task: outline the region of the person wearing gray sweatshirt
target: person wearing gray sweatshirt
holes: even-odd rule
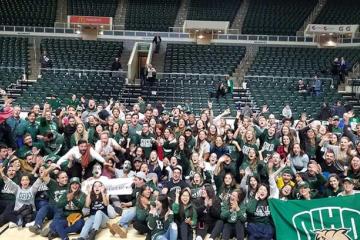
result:
[[[37,179],[31,187],[30,184],[30,180],[29,176],[25,175],[21,176],[20,186],[14,182],[4,174],[4,167],[0,167],[0,174],[3,179],[5,184],[4,188],[8,189],[8,192],[15,195],[15,202],[14,211],[9,213],[12,216],[9,216],[10,221],[17,224],[18,227],[25,227],[26,224],[31,222],[34,218],[35,206],[34,202],[35,196],[39,188],[42,184],[41,178]]]

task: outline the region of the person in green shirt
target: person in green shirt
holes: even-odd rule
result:
[[[158,197],[155,203],[154,202],[150,203],[150,209],[149,214],[147,220],[149,228],[151,232],[151,240],[178,240],[178,229],[176,223],[174,223],[174,216],[173,212],[170,207],[168,195],[162,194],[158,196]]]
[[[25,126],[24,133],[25,134],[27,133],[31,135],[33,142],[35,142],[38,140],[36,136],[40,134],[39,127],[40,124],[37,122],[36,121],[36,115],[34,112],[30,112],[28,113],[27,122]]]
[[[226,240],[230,239],[235,236],[237,240],[244,240],[244,223],[246,220],[246,213],[240,207],[245,195],[242,191],[237,189],[231,193],[230,197],[229,202],[223,202],[222,204],[220,217],[224,221],[224,225],[222,233],[222,239]]]
[[[180,191],[177,190],[176,194],[175,201],[172,205],[172,209],[174,214],[175,222],[177,223],[181,239],[193,239],[193,229],[197,224],[197,213],[195,208],[192,204],[191,199],[191,191],[188,187],[186,188],[185,188]]]
[[[246,213],[248,225],[248,239],[273,239],[274,233],[274,228],[272,224],[271,214],[269,206],[268,199],[270,195],[270,190],[268,186],[264,184],[260,184],[254,199],[250,199],[246,204],[240,207]]]
[[[150,230],[147,225],[147,221],[146,221],[148,217],[150,209],[150,202],[152,199],[152,190],[150,186],[146,185],[145,185],[140,188],[136,203],[136,217],[133,225],[136,230],[141,234],[145,234],[150,233]]]
[[[44,112],[43,117],[40,118],[40,122],[39,131],[40,135],[44,135],[46,133],[50,131],[55,132],[57,132],[58,128],[56,122],[52,120],[52,116],[51,111],[49,108],[48,110],[44,110]]]
[[[32,153],[33,149],[35,148],[41,152],[44,152],[44,146],[40,143],[33,143],[33,141],[31,135],[27,133],[27,134],[24,135],[23,138],[24,145],[18,149],[17,148],[16,155],[21,159],[25,159],[25,158],[28,153]]]
[[[71,98],[66,100],[67,107],[68,106],[72,106],[76,108],[77,106],[81,105],[80,101],[75,94],[72,94]]]
[[[270,155],[274,153],[280,145],[280,141],[279,140],[275,135],[276,131],[275,127],[272,126],[267,129],[264,129],[264,130],[260,136],[260,152],[263,159],[266,159],[270,157]]]
[[[68,240],[68,233],[79,233],[84,225],[85,221],[82,217],[82,210],[85,205],[86,194],[81,191],[81,185],[79,177],[74,177],[70,179],[68,191],[64,192],[57,203],[57,207],[63,210],[63,214],[58,218],[54,219],[50,226],[50,231],[48,237],[50,239],[59,236],[63,240]]]
[[[58,133],[49,131],[50,132],[45,133],[42,139],[41,143],[42,147],[43,145],[44,155],[54,154],[52,155],[57,155],[62,156],[60,155],[64,154],[64,146],[65,148],[64,141],[64,137]]]
[[[68,177],[66,172],[60,171],[57,175],[55,180],[50,178],[50,174],[55,170],[56,166],[57,165],[53,164],[44,171],[43,176],[44,174],[43,180],[45,184],[46,184],[48,188],[49,204],[44,206],[39,209],[36,215],[35,220],[34,226],[32,226],[28,229],[33,233],[40,234],[45,237],[49,234],[49,229],[42,229],[45,218],[49,219],[61,217],[60,216],[62,212],[58,207],[58,203],[62,195],[66,193],[68,189]]]
[[[144,123],[143,126],[141,134],[139,138],[139,144],[140,146],[144,151],[146,159],[149,159],[150,154],[154,147],[155,140],[155,136],[149,131],[149,127],[148,123]]]

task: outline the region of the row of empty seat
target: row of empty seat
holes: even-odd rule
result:
[[[298,92],[298,78],[273,78],[265,77],[261,78],[255,77],[248,77],[247,80],[248,84],[247,85],[253,98],[258,106],[269,105],[269,111],[277,115],[277,117],[281,117],[281,112],[285,104],[289,104],[292,110],[295,119],[299,118],[301,113],[304,112],[315,118],[317,113],[318,115],[323,102],[333,103],[342,98],[341,94],[338,94],[336,89],[331,88],[331,79],[322,79],[322,89],[319,96],[315,96],[315,94],[310,91],[304,97],[304,94]],[[303,79],[306,85],[312,86],[314,79]]]
[[[119,99],[121,94],[122,87],[124,83],[124,77],[112,77],[107,73],[84,72],[68,71],[57,71],[50,70],[42,72],[42,77],[34,84],[28,88],[26,92],[15,101],[25,107],[30,107],[35,103],[43,104],[48,96],[55,95],[60,99],[63,100],[71,97],[71,94],[75,94],[79,96],[85,96],[88,100],[91,96],[98,101],[109,100],[110,98]],[[63,105],[67,105],[65,101]]]
[[[164,68],[165,72],[173,72],[196,73],[226,74],[232,74],[239,63],[245,54],[246,48],[241,46],[213,45],[204,45],[182,44],[168,44],[167,47]]]
[[[53,68],[78,69],[89,69],[106,70],[110,70],[111,65],[115,57],[120,57],[123,49],[123,43],[115,41],[94,41],[66,39],[43,39],[41,42],[41,50],[47,52],[49,56],[53,63]]]
[[[313,9],[317,2],[316,0],[251,0],[249,3],[249,7],[244,22],[242,30],[243,34],[253,34],[276,35],[295,35],[302,25]]]
[[[55,22],[56,14],[57,0],[0,0],[0,25],[23,26],[38,26],[53,27]]]
[[[328,0],[314,23],[323,24],[360,24],[360,1],[356,0],[340,0],[342,1],[334,0]]]
[[[165,102],[165,108],[169,108],[170,111],[173,106],[183,105],[187,102],[191,105],[195,114],[199,115],[202,109],[207,108],[209,100],[213,102],[214,115],[217,115],[229,107],[232,111],[232,114],[236,114],[236,107],[231,93],[226,94],[224,97],[221,97],[217,100],[212,93],[216,93],[216,88],[221,81],[225,81],[223,77],[204,76],[194,75],[192,76],[178,75],[168,77],[164,77],[153,83],[146,82],[145,86],[142,90],[142,94],[146,97],[147,101],[154,104],[159,100]]]
[[[128,2],[125,23],[125,28],[130,30],[153,31],[162,31],[167,32],[169,31],[169,27],[173,27],[175,22],[178,11],[180,4],[180,0],[132,0]]]
[[[0,88],[5,89],[11,85],[17,82],[27,70],[28,66],[28,38],[10,37],[0,37]]]
[[[242,1],[243,0],[225,0],[227,1],[221,0],[191,0],[187,16],[187,20],[195,20],[218,21],[228,21],[231,23],[234,19]]]
[[[115,17],[118,1],[119,0],[67,0],[67,7],[68,15],[93,16]]]
[[[283,76],[296,77],[304,76],[305,77],[311,77],[316,74],[320,76],[330,76],[330,72],[331,64],[335,57],[344,57],[350,70],[353,64],[360,61],[360,49],[356,48],[345,48],[329,49],[311,48],[289,47],[260,47],[255,59],[247,75]]]

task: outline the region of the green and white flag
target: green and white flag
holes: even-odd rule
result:
[[[276,199],[270,199],[270,210],[275,224],[277,240],[360,240],[360,194],[351,196],[327,198],[305,201],[307,200],[299,200],[283,201]]]

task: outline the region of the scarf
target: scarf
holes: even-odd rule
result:
[[[90,151],[91,146],[92,145],[88,144],[87,149],[85,153],[82,157],[81,160],[81,164],[83,169],[87,168],[88,164],[89,166],[90,160],[90,156],[91,158]]]

